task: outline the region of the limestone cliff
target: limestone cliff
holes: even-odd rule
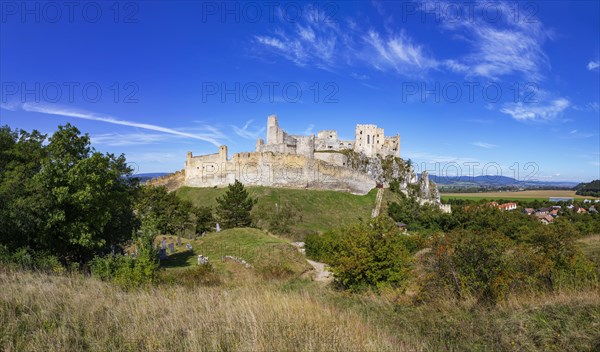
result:
[[[341,151],[347,158],[347,162],[348,166],[360,172],[367,174],[379,184],[389,187],[391,182],[397,181],[400,189],[404,191],[409,195],[413,195],[419,199],[425,201],[430,201],[440,204],[440,199],[439,192],[435,183],[429,179],[428,173],[425,170],[419,179],[410,163],[398,157],[390,156],[383,157],[379,155],[373,157],[369,157],[362,153],[358,153],[350,150]]]

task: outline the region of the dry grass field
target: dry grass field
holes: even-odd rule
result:
[[[527,200],[525,199],[547,200],[551,197],[571,197],[577,199],[598,199],[593,197],[576,195],[574,190],[527,190],[526,191],[504,192],[493,192],[471,193],[442,193],[442,199],[486,199]]]
[[[343,311],[319,302],[307,294],[282,292],[267,286],[244,286],[229,289],[204,287],[188,288],[173,286],[130,292],[123,291],[112,285],[91,278],[50,276],[33,273],[4,271],[0,273],[0,351],[212,351],[298,351],[302,350],[321,351],[384,351],[393,349],[393,339],[381,329],[361,320],[356,313]]]
[[[493,308],[478,307],[469,301],[415,304],[399,293],[349,295],[309,281],[297,281],[286,284],[254,283],[250,285],[203,287],[161,286],[144,290],[124,291],[113,285],[80,275],[58,276],[4,269],[0,269],[0,350],[5,351],[364,351],[597,351],[600,346],[600,291],[566,292],[528,297],[514,297]]]

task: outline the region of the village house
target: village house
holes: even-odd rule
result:
[[[533,208],[524,208],[523,210],[523,214],[524,213],[528,215],[532,215],[531,214],[535,213],[535,209]]]
[[[497,209],[509,211],[517,209],[517,203],[511,202],[503,204],[496,206],[499,208]]]
[[[545,215],[539,218],[539,219],[543,224],[547,225],[553,222],[554,220],[555,219],[551,216],[549,215]]]

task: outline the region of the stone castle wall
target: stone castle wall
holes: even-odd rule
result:
[[[214,153],[210,158],[198,157],[188,157],[186,164],[185,185],[193,187],[224,187],[238,180],[248,186],[259,186],[297,188],[311,188],[344,191],[356,194],[366,194],[376,185],[374,180],[367,175],[349,168],[335,165],[325,161],[296,154],[281,154],[269,152],[235,153],[231,159],[216,157]]]
[[[333,130],[324,130],[320,131],[315,135],[306,136],[290,135],[278,126],[278,120],[276,115],[269,115],[267,123],[267,135],[266,142],[260,138],[256,144],[256,152],[267,152],[293,154],[298,154],[312,159],[314,152],[325,151],[333,151],[352,150],[356,152],[362,153],[369,157],[374,157],[378,155],[384,156],[400,156],[400,136],[385,137],[384,129],[371,124],[363,125],[357,125],[355,131],[355,140],[340,140],[337,131]]]
[[[194,156],[189,152],[185,165],[185,185],[195,187],[224,187],[237,179],[247,185],[255,185],[275,187],[312,188],[339,190],[360,194],[365,194],[376,185],[376,178],[369,174],[358,170],[349,165],[347,156],[339,151],[354,150],[370,157],[391,155],[399,157],[399,137],[385,137],[383,129],[373,125],[356,125],[356,140],[340,140],[336,130],[324,130],[309,136],[290,135],[278,126],[277,115],[269,115],[267,121],[266,141],[261,139],[257,140],[255,152],[234,154],[229,160],[226,146],[220,147],[219,153],[200,156]]]

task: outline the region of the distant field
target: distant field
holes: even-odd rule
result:
[[[485,199],[495,199],[518,200],[547,200],[551,197],[571,197],[577,199],[596,199],[593,197],[576,195],[575,191],[567,190],[528,190],[527,191],[501,192],[466,193],[442,193],[442,199],[470,199],[474,200]]]

